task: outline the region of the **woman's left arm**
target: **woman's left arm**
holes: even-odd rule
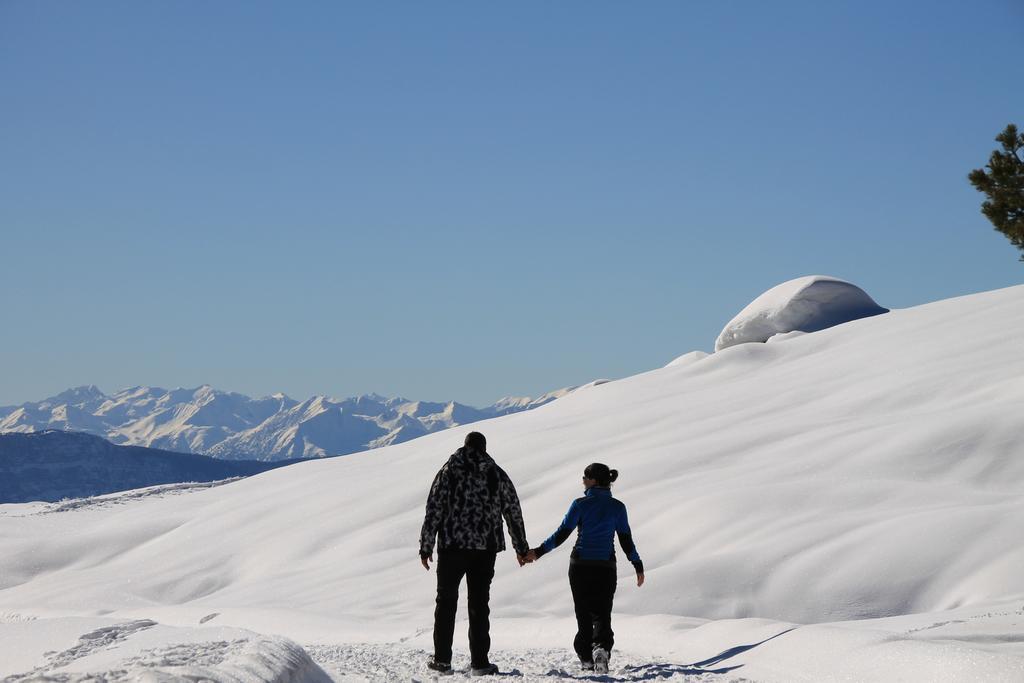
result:
[[[644,570],[642,561],[640,558],[634,542],[628,520],[628,515],[625,506],[623,505],[616,521],[616,530],[620,544],[627,557],[634,567],[637,577],[637,585],[642,586],[644,582]]]

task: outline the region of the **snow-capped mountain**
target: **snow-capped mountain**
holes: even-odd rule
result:
[[[135,446],[116,446],[98,436],[77,432],[49,430],[41,432],[0,434],[0,503],[47,501],[95,496],[117,491],[184,482],[209,482],[259,473],[291,462],[224,461],[202,455],[182,453]]]
[[[101,436],[116,444],[142,446],[180,452],[205,454],[224,459],[252,459],[270,461],[293,458],[340,455],[402,442],[443,429],[539,407],[569,393],[573,388],[560,389],[538,398],[508,397],[482,410],[454,402],[441,403],[382,397],[375,393],[341,400],[319,395],[300,402],[280,393],[256,399],[237,393],[220,391],[206,385],[193,389],[165,389],[139,386],[121,390],[109,396],[92,385],[74,388],[38,402],[0,408],[0,433],[51,430],[77,431]]]

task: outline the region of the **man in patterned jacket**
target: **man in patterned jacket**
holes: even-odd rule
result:
[[[471,675],[489,675],[497,672],[497,667],[489,662],[489,591],[498,552],[505,550],[502,517],[506,521],[519,564],[523,565],[529,551],[520,504],[514,485],[507,475],[486,452],[486,438],[478,432],[471,432],[465,439],[465,445],[454,453],[434,478],[426,504],[426,512],[420,539],[421,564],[429,571],[435,539],[439,536],[437,570],[437,594],[434,621],[434,655],[428,662],[428,668],[445,673],[451,672],[452,646],[460,582],[465,575],[468,596]]]

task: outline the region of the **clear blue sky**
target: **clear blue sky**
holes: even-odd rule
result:
[[[128,385],[213,386],[259,396],[280,390],[293,395],[378,393],[475,404],[650,369],[694,348],[710,350],[723,324],[759,293],[784,280],[816,272],[850,279],[887,307],[899,307],[1021,283],[1024,269],[1011,245],[986,222],[965,174],[985,163],[997,133],[1010,121],[1024,125],[1024,4],[1018,0],[842,2],[228,2],[62,2],[0,1],[0,205],[1,405],[38,399],[73,385],[95,383],[108,392]]]

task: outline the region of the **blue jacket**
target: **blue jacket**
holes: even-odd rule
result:
[[[596,486],[587,489],[584,496],[573,501],[560,526],[535,552],[540,556],[553,550],[567,539],[575,528],[579,532],[571,556],[572,560],[588,563],[615,563],[614,534],[618,534],[620,544],[627,557],[639,573],[643,573],[643,566],[632,538],[625,505],[613,497],[610,488]]]

